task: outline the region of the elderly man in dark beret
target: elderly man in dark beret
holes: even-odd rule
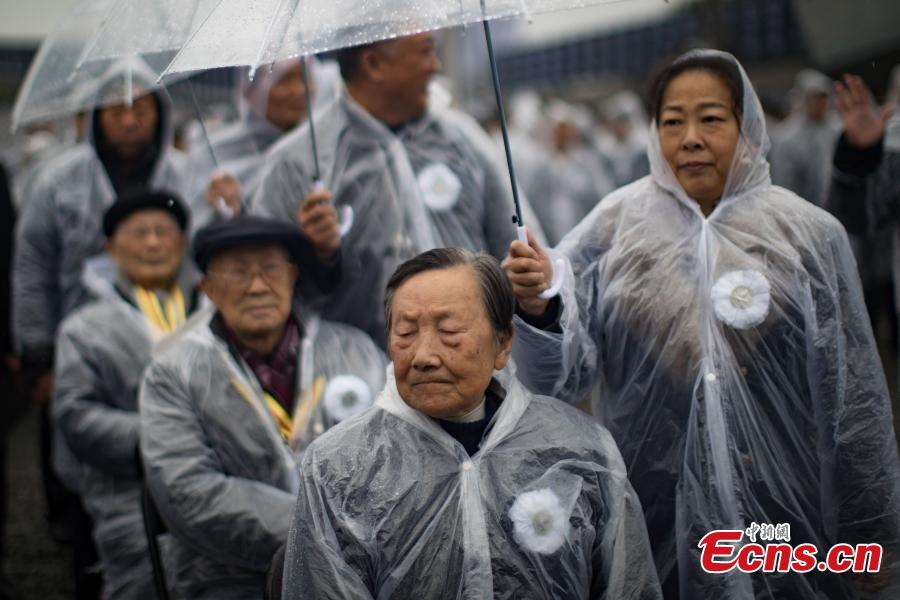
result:
[[[495,258],[452,248],[427,251],[401,265],[389,280],[384,300],[392,370],[374,407],[329,431],[308,448],[301,466],[300,491],[286,554],[283,597],[293,599],[426,598],[430,600],[469,598],[633,599],[661,596],[639,503],[627,479],[624,465],[611,435],[590,417],[554,399],[530,394],[517,380],[508,362],[514,330],[512,289]]]
[[[308,276],[316,252],[295,226],[256,217],[240,216],[228,221],[216,222],[196,233],[193,256],[204,275],[200,286],[215,306],[158,356],[146,374],[141,392],[141,446],[147,483],[161,515],[173,536],[168,555],[170,581],[175,597],[216,600],[261,597],[270,560],[286,539],[299,482],[296,457],[312,439],[339,421],[371,405],[384,380],[385,358],[366,334],[348,326],[330,323],[301,308],[293,296],[298,277]]]
[[[187,211],[181,200],[167,191],[137,191],[119,197],[102,217],[109,261],[90,261],[85,271],[85,285],[95,299],[70,315],[61,325],[56,346],[56,382],[51,412],[67,445],[78,460],[82,500],[93,521],[93,535],[102,565],[104,598],[135,599],[151,598],[154,593],[140,509],[141,481],[137,455],[139,436],[138,393],[141,376],[150,362],[152,349],[158,340],[181,325],[198,302],[197,272],[183,261],[186,245]]]

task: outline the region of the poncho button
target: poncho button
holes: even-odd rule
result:
[[[711,372],[706,374],[706,379],[708,383],[715,383],[717,379],[717,376],[713,373]]]
[[[468,471],[472,470],[474,466],[472,462],[467,460],[468,461],[466,461],[462,463],[462,467],[463,471]]]

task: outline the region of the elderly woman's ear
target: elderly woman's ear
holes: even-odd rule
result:
[[[494,370],[500,370],[504,368],[508,362],[512,347],[512,342],[515,332],[515,325],[511,323],[509,331],[501,333],[498,337],[498,350],[499,350],[494,362]]]

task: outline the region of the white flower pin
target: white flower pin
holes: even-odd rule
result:
[[[514,538],[524,549],[541,554],[552,554],[561,547],[567,538],[570,528],[569,517],[558,496],[550,488],[542,488],[537,490],[526,492],[518,496],[509,511],[509,516],[514,526]]]
[[[456,204],[462,188],[462,184],[457,175],[448,167],[441,163],[432,163],[423,169],[419,174],[417,179],[425,204],[433,211],[447,211]]]
[[[359,377],[352,375],[339,375],[332,378],[325,387],[323,402],[327,412],[334,420],[338,422],[358,414],[372,405],[372,395],[368,385]]]
[[[719,319],[734,328],[739,329],[747,329],[758,325],[763,322],[768,314],[771,296],[771,287],[769,282],[763,274],[755,270],[738,270],[726,273],[717,280],[711,291],[711,296],[715,313]]]

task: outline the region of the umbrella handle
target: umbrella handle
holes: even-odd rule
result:
[[[354,211],[352,207],[348,205],[345,205],[340,207],[336,207],[339,212],[339,220],[338,233],[341,238],[345,237],[352,227],[354,220]],[[326,190],[325,185],[321,180],[316,179],[313,183],[313,190],[317,192]]]
[[[562,287],[564,276],[565,260],[558,258],[553,262],[552,269],[552,274],[550,287],[539,294],[538,297],[542,299],[550,299],[557,295]],[[517,226],[517,239],[528,246],[527,230],[525,226]]]
[[[234,212],[227,204],[223,197],[220,196],[216,198],[216,210],[220,215],[226,219],[230,219],[234,217]]]

